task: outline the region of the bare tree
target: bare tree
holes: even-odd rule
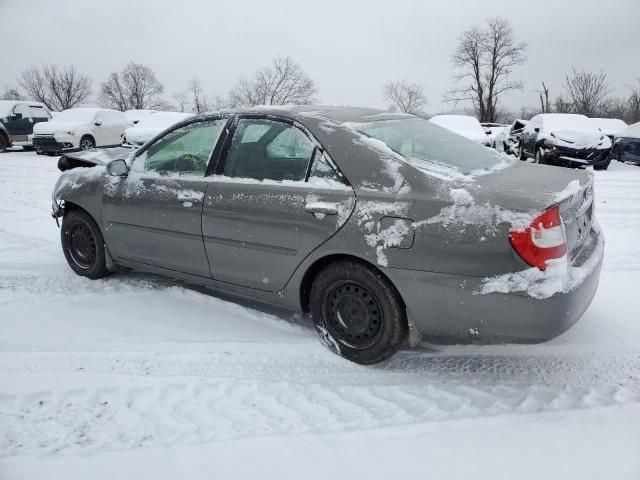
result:
[[[573,105],[571,102],[567,101],[560,95],[555,98],[553,110],[556,113],[571,113],[573,110]]]
[[[2,100],[24,100],[25,98],[18,90],[16,87],[6,87],[5,85],[5,89],[4,92],[0,98]]]
[[[551,107],[549,101],[549,92],[550,90],[542,80],[542,90],[538,91],[540,99],[542,113],[547,113],[551,112]]]
[[[477,115],[482,122],[494,122],[496,118],[497,106],[501,95],[510,90],[522,88],[522,82],[510,80],[510,76],[515,66],[525,63],[528,46],[527,42],[516,42],[511,24],[508,20],[498,17],[487,19],[487,26],[483,28],[475,26],[462,33],[456,50],[452,58],[454,65],[460,72],[454,76],[456,81],[465,84],[452,90],[444,97],[447,102],[471,101]]]
[[[423,112],[423,108],[427,101],[425,96],[423,87],[416,83],[410,82],[406,80],[389,82],[383,86],[383,97],[389,102],[391,107],[397,108],[401,113],[418,114]]]
[[[173,94],[173,98],[176,102],[177,106],[177,110],[181,112],[185,112],[187,107],[188,99],[186,92],[177,92]]]
[[[635,123],[640,121],[640,77],[638,80],[638,86],[630,87],[631,93],[628,99],[627,104],[627,121],[630,123]]]
[[[571,100],[575,112],[589,116],[597,116],[602,112],[607,103],[610,92],[605,72],[598,73],[583,71],[577,71],[573,67],[571,76],[566,74],[565,81],[565,89]]]
[[[104,107],[124,111],[132,109],[164,109],[168,103],[160,97],[164,90],[163,85],[157,80],[154,72],[150,67],[130,61],[120,72],[111,73],[107,80],[102,83],[98,101]]]
[[[187,87],[187,94],[191,97],[191,101],[192,107],[193,112],[198,114],[204,112],[211,110],[208,99],[204,92],[200,82],[198,78],[195,77],[189,81]]]
[[[74,66],[59,68],[55,65],[44,65],[40,67],[35,66],[23,71],[19,80],[20,85],[26,92],[29,97],[46,105],[50,110],[59,111],[71,108],[87,99],[91,94],[91,81],[88,76],[78,72]]]
[[[264,105],[307,104],[315,102],[314,96],[317,91],[313,80],[303,71],[301,66],[289,57],[279,57],[273,59],[272,64],[256,72],[250,80],[241,78],[229,93],[229,99],[228,103],[230,107]]]

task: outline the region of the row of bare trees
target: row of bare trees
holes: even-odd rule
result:
[[[163,97],[164,87],[150,67],[130,61],[122,70],[112,73],[100,86],[96,102],[102,106],[123,111],[133,109],[150,109],[191,111],[199,113],[216,108],[263,105],[308,104],[316,101],[317,89],[313,80],[292,57],[277,56],[268,66],[258,70],[249,78],[240,78],[225,97],[208,98],[199,79],[195,77],[187,82],[185,89],[172,95],[173,104]],[[88,101],[92,93],[92,83],[88,76],[78,72],[75,66],[63,67],[52,65],[32,66],[22,72],[18,80],[19,88],[7,86],[1,98],[17,100],[28,98],[44,103],[51,110],[58,111],[70,108]]]

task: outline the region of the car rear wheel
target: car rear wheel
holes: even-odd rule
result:
[[[408,324],[404,307],[399,295],[391,283],[377,269],[352,261],[342,261],[330,264],[319,273],[312,285],[310,297],[310,306],[313,322],[324,344],[334,352],[351,361],[365,365],[379,363],[389,358],[400,349],[406,340],[408,333]]]
[[[85,136],[81,138],[79,146],[81,150],[86,150],[91,149],[96,147],[95,142],[93,138],[89,136]]]
[[[534,161],[534,163],[543,164],[545,164],[545,159],[544,154],[543,154],[541,149],[539,147],[536,151]]]
[[[4,152],[8,146],[8,142],[4,134],[0,133],[0,152]]]
[[[524,150],[524,146],[522,142],[520,142],[518,147],[519,151],[518,155],[520,160],[525,161],[527,158]]]
[[[64,254],[69,265],[76,274],[93,279],[98,279],[106,276],[108,272],[106,265],[104,242],[103,237],[98,226],[88,213],[79,209],[72,209],[63,217],[61,232],[61,241]]]

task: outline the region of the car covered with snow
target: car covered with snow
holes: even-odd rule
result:
[[[193,115],[189,113],[173,112],[157,112],[142,119],[135,125],[128,127],[123,134],[122,144],[130,146],[140,146],[147,142],[166,129],[177,123]]]
[[[34,127],[33,145],[38,153],[57,154],[64,151],[73,150],[85,150],[97,147],[119,146],[121,142],[121,137],[129,122],[124,113],[115,110],[100,108],[72,108],[59,113],[52,121],[38,124]]]
[[[464,115],[437,115],[429,119],[430,122],[452,131],[466,138],[486,146],[491,146],[491,142],[480,123],[475,117]]]
[[[508,125],[498,123],[486,122],[480,123],[480,124],[484,130],[485,134],[488,136],[490,145],[491,147],[496,148],[496,137],[501,133],[506,130],[508,130],[510,126]]]
[[[122,148],[63,154],[57,164],[62,172],[53,190],[53,217],[62,218],[61,242],[68,265],[76,274],[97,280],[124,267],[180,278],[230,295],[309,313],[322,340],[331,350],[354,362],[369,364],[385,360],[407,343],[413,345],[420,340],[456,342],[541,342],[564,332],[580,318],[596,293],[604,245],[594,214],[592,172],[560,169],[551,176],[548,167],[516,161],[421,118],[362,108],[317,106],[292,106],[233,110],[195,116],[178,123],[137,150]]]
[[[501,130],[496,136],[494,148],[500,152],[508,154],[518,155],[519,150],[520,137],[524,128],[528,124],[528,120],[516,119],[511,125],[511,126]]]
[[[611,140],[585,115],[576,114],[547,113],[535,115],[522,131],[519,151],[520,159],[525,160],[531,158],[534,162],[573,167],[581,167],[592,166],[596,169],[607,169],[610,163],[609,153],[611,146]]]
[[[628,125],[624,121],[620,119],[610,118],[590,118],[590,120],[604,135],[608,136],[612,142],[615,136],[615,135],[625,129]]]
[[[640,165],[640,122],[630,125],[626,128],[616,133],[611,152],[611,157],[621,162],[626,162]]]
[[[0,100],[0,152],[11,146],[21,146],[26,149],[30,149],[33,147],[32,142],[34,125],[43,122],[47,122],[52,118],[51,113],[45,105],[39,102],[25,101]]]

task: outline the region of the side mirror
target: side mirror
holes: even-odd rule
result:
[[[534,130],[537,134],[538,133],[540,132],[540,128],[539,127],[535,127]]]
[[[13,113],[11,117],[12,120],[19,120],[23,118],[22,114],[20,113]]]
[[[102,122],[100,121],[95,121],[94,124],[96,126],[101,126],[102,124]]]
[[[128,174],[128,167],[125,161],[121,159],[117,159],[110,162],[107,166],[107,171],[110,176],[122,177],[126,177]]]

